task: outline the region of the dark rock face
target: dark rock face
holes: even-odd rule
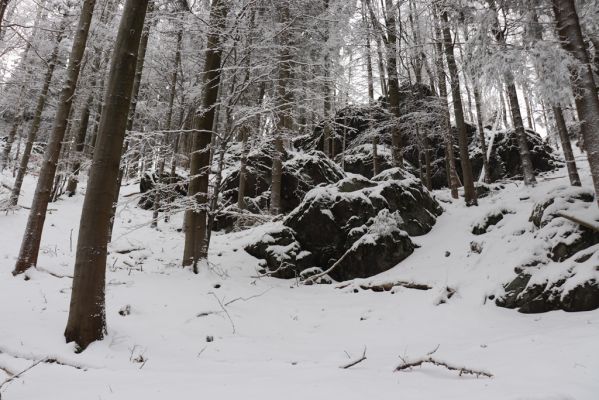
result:
[[[329,184],[339,181],[345,177],[344,171],[322,153],[318,151],[311,151],[307,153],[285,153],[283,165],[281,196],[282,211],[286,214],[299,205],[305,194],[313,188],[321,184]],[[246,170],[246,194],[245,199],[249,210],[256,213],[267,211],[272,172],[272,156],[270,152],[262,150],[251,154],[248,158]],[[222,196],[224,204],[235,204],[237,201],[239,181],[239,170],[237,169],[223,181],[223,189]]]
[[[496,300],[496,305],[507,308],[518,308],[518,311],[524,313],[540,313],[557,310],[572,312],[593,310],[599,308],[599,282],[593,279],[583,283],[571,289],[564,293],[564,289],[567,279],[563,279],[550,285],[549,287],[545,284],[538,284],[528,285],[531,278],[530,274],[522,273],[505,287],[506,294]]]
[[[268,234],[256,243],[245,248],[249,253],[265,260],[264,266],[276,277],[290,278],[309,268],[316,267],[326,270],[343,257],[343,261],[329,274],[333,279],[342,280],[375,275],[392,267],[412,253],[414,246],[408,235],[421,235],[429,232],[441,211],[440,206],[418,180],[412,177],[402,180],[391,180],[394,174],[388,174],[377,181],[354,175],[344,179],[335,184],[314,189],[307,194],[302,202],[284,221],[282,229]],[[408,174],[401,171],[395,171],[395,175]]]
[[[495,225],[503,220],[504,216],[513,212],[509,210],[505,209],[500,209],[491,212],[488,214],[472,228],[472,233],[475,235],[481,235],[487,233],[489,228]]]
[[[497,298],[496,303],[500,307],[515,308],[524,313],[537,313],[555,310],[574,311],[585,311],[599,308],[599,251],[596,246],[599,242],[599,232],[578,225],[560,216],[559,213],[576,213],[580,215],[595,204],[593,193],[589,189],[564,187],[557,189],[553,195],[535,205],[530,219],[536,230],[535,236],[545,247],[547,252],[546,257],[516,269],[518,275],[510,282],[504,286],[505,294]]]
[[[183,197],[187,196],[188,187],[184,178],[178,175],[174,177],[167,173],[163,173],[159,182],[162,185],[160,194],[162,199],[162,204],[167,204],[177,197]],[[140,182],[140,191],[142,195],[138,203],[139,207],[145,210],[153,209],[154,205],[154,198],[156,194],[154,189],[158,180],[158,176],[156,172],[152,171],[143,172]]]

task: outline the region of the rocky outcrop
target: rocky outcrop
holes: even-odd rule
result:
[[[305,153],[300,152],[290,153],[286,152],[284,157],[281,186],[281,206],[283,213],[288,213],[300,204],[305,194],[318,185],[335,183],[345,177],[344,171],[336,164],[321,152],[317,151],[312,151]],[[246,188],[245,199],[251,212],[258,213],[267,211],[272,175],[272,156],[270,152],[262,150],[249,155],[246,168]],[[222,199],[224,204],[233,204],[237,203],[239,180],[239,169],[237,168],[224,179],[222,189]]]
[[[545,199],[534,206],[530,219],[535,231],[535,238],[545,250],[545,254],[521,267],[516,268],[517,276],[504,286],[504,294],[496,299],[496,304],[502,307],[515,308],[524,313],[537,313],[555,310],[574,311],[585,311],[599,308],[599,232],[582,226],[563,217],[563,215],[575,215],[592,216],[595,204],[592,190],[581,188],[561,187]],[[598,221],[591,220],[590,223],[599,224]]]
[[[408,235],[421,235],[429,232],[441,211],[440,206],[420,182],[408,173],[398,170],[370,180],[358,175],[353,175],[334,184],[315,188],[307,194],[302,202],[283,222],[282,226],[246,248],[249,253],[264,260],[264,270],[276,277],[287,278],[298,276],[303,270],[315,267],[326,270],[339,260],[343,259],[330,274],[333,279],[342,280],[375,275],[394,266],[412,253],[415,247]],[[391,179],[395,176],[408,176],[401,180]]]
[[[154,201],[156,193],[155,187],[158,182],[160,183],[160,195],[164,204],[167,204],[171,202],[175,199],[187,196],[188,184],[182,176],[178,175],[174,177],[167,173],[163,173],[159,181],[158,174],[154,171],[147,171],[142,174],[140,181],[140,192],[142,195],[138,203],[139,207],[145,210],[153,209],[154,205]]]
[[[426,85],[413,85],[405,84],[400,88],[401,96],[400,102],[401,118],[399,123],[406,167],[419,172],[424,169],[423,147],[426,138],[431,165],[431,182],[433,188],[447,187],[447,168],[445,159],[444,126],[444,112],[439,99]],[[373,138],[378,140],[378,152],[379,172],[392,167],[390,149],[393,124],[392,116],[387,112],[384,100],[372,106],[348,106],[337,113],[334,120],[332,138],[330,147],[333,151],[333,156],[339,164],[343,161],[345,171],[362,175],[369,178],[373,176]],[[521,165],[516,133],[512,130],[498,132],[493,136],[487,131],[486,136],[487,145],[492,141],[493,145],[489,161],[492,180],[496,180],[508,178],[521,179]],[[561,165],[551,149],[537,133],[529,130],[526,135],[534,169],[537,173],[550,171]],[[479,176],[483,166],[483,159],[476,127],[466,123],[470,155],[474,176]],[[305,150],[324,150],[323,123],[310,134],[293,139],[294,148]],[[454,153],[456,157],[456,168],[458,175],[462,176],[456,129],[452,127]]]

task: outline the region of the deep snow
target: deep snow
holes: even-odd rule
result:
[[[495,306],[486,296],[501,293],[501,285],[515,276],[513,270],[542,246],[528,221],[533,204],[558,186],[568,185],[564,169],[540,178],[537,187],[527,189],[520,183],[507,183],[504,191],[480,200],[479,208],[465,208],[462,202],[441,202],[445,211],[430,234],[412,239],[421,247],[399,265],[367,282],[412,281],[433,286],[429,292],[396,287],[393,292],[354,291],[352,286],[340,289],[335,285],[297,286],[295,281],[256,277],[258,261],[243,251],[244,245],[258,238],[276,223],[241,232],[214,236],[209,261],[197,276],[178,266],[182,252],[181,214],[166,224],[160,220],[158,230],[148,227],[153,212],[137,209],[135,196],[121,198],[107,273],[107,337],[79,354],[62,338],[69,306],[71,278],[82,199],[82,194],[53,203],[46,224],[38,269],[26,273],[29,280],[11,275],[27,216],[26,208],[0,216],[0,382],[46,356],[62,363],[41,363],[2,388],[1,399],[217,399],[337,399],[398,398],[402,399],[593,400],[599,398],[599,310],[579,313],[553,312],[529,316]],[[421,357],[439,344],[435,356],[450,363],[488,370],[494,378],[469,378],[430,364],[407,372],[392,372],[403,358]],[[473,236],[470,229],[488,212],[500,206],[513,210],[486,235]],[[22,205],[30,203],[35,181],[28,175]],[[591,187],[587,162],[578,160],[585,187]],[[361,356],[365,346],[367,359],[348,370],[339,367]],[[458,292],[444,304],[438,305],[449,286]],[[470,241],[482,243],[482,254],[470,252]],[[138,191],[132,184],[123,188],[123,196]],[[437,198],[448,201],[447,191],[437,191]],[[129,305],[131,315],[121,316],[118,311]],[[11,185],[8,173],[0,179]]]

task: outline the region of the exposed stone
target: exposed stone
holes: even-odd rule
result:
[[[414,246],[408,235],[421,235],[429,232],[441,211],[440,206],[418,180],[412,177],[402,180],[390,180],[372,181],[358,175],[352,175],[335,184],[316,188],[309,192],[301,203],[283,222],[283,227],[266,235],[262,239],[246,248],[249,253],[265,260],[266,270],[278,277],[287,278],[299,275],[305,269],[317,267],[324,271],[343,257],[338,266],[329,274],[333,279],[342,280],[375,275],[394,266],[413,252]]]

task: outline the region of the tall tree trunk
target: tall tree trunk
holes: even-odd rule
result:
[[[578,61],[579,65],[571,70],[571,79],[576,97],[576,106],[579,119],[581,123],[581,130],[593,180],[597,203],[599,204],[599,105],[598,90],[594,77],[590,59],[581,29],[574,0],[552,0],[555,17],[557,24],[557,32],[563,47],[567,51]]]
[[[247,183],[246,175],[248,152],[249,154],[248,138],[250,131],[250,126],[245,125],[241,127],[242,144],[240,165],[239,180],[238,192],[237,205],[240,210],[246,209],[245,196],[246,187]]]
[[[288,88],[289,82],[291,78],[291,62],[292,58],[289,46],[289,34],[286,29],[280,36],[280,46],[278,78],[276,84],[276,105],[278,115],[274,141],[274,148],[271,185],[270,214],[274,215],[281,214],[281,189],[282,173],[283,137],[288,135],[292,125],[291,114],[291,92]],[[289,13],[289,0],[283,0],[279,7],[280,19],[281,23],[286,24],[290,20]]]
[[[557,107],[553,107],[553,112],[556,123],[556,125],[563,151],[570,182],[572,186],[581,186],[581,182],[578,173],[576,163],[572,149],[571,144],[562,110],[561,108],[556,106]]]
[[[105,308],[105,275],[109,224],[116,185],[130,102],[138,48],[146,12],[148,0],[127,0],[124,9],[116,40],[114,54],[111,65],[105,104],[98,132],[97,144],[82,210],[77,247],[73,285],[68,320],[64,335],[67,342],[75,341],[81,349],[85,349],[90,343],[103,338],[106,329]]]
[[[13,274],[18,274],[37,264],[42,233],[54,178],[68,119],[72,105],[72,100],[77,84],[95,4],[95,0],[85,0],[82,6],[81,13],[70,56],[67,71],[67,75],[60,96],[53,127],[47,146],[27,224],[21,246],[19,256]]]
[[[476,110],[477,120],[477,128],[479,136],[480,145],[483,157],[484,181],[486,183],[491,183],[491,178],[490,167],[488,158],[487,153],[487,148],[485,136],[484,132],[482,103],[478,86],[478,85],[475,81],[474,86],[474,97]]]
[[[447,12],[444,8],[441,12],[442,29],[444,41],[444,47],[450,79],[455,118],[458,134],[458,139],[460,154],[460,161],[462,169],[465,202],[469,206],[477,204],[477,200],[469,154],[468,149],[468,140],[461,98],[461,91],[458,71],[454,54],[454,47],[449,25],[449,21]]]
[[[51,56],[48,62],[48,67],[44,79],[44,85],[39,97],[33,119],[31,123],[27,137],[27,141],[20,161],[20,165],[17,174],[11,193],[10,200],[11,205],[17,205],[21,190],[23,181],[26,174],[28,165],[34,142],[35,142],[40,125],[42,113],[46,102],[49,89],[55,68],[59,52],[60,46],[66,26],[64,24],[58,35],[56,44],[54,48]]]
[[[394,166],[403,168],[402,140],[399,123],[400,112],[399,101],[399,82],[397,68],[397,43],[395,9],[392,0],[385,0],[387,11],[387,16],[385,21],[387,33],[387,64],[388,86],[388,97],[390,109],[396,120],[392,127],[392,154]]]
[[[451,192],[452,198],[459,199],[458,189],[460,184],[456,169],[454,150],[453,142],[454,144],[453,132],[450,120],[450,113],[448,103],[448,94],[446,80],[446,76],[443,59],[443,42],[441,30],[437,20],[435,23],[435,29],[436,67],[438,78],[439,93],[442,103],[445,134],[442,136],[445,144],[445,152],[447,163],[446,163],[448,182],[447,182]]]
[[[209,162],[213,123],[215,118],[215,111],[221,76],[221,60],[222,56],[221,33],[226,29],[226,16],[228,12],[228,3],[223,0],[213,0],[210,13],[210,31],[207,38],[206,55],[203,77],[204,89],[202,95],[200,109],[193,118],[192,129],[194,133],[190,167],[190,181],[188,195],[196,204],[194,208],[186,211],[185,217],[186,221],[185,242],[182,264],[186,266],[192,265],[197,274],[197,264],[199,260],[206,257],[208,250],[206,246],[207,232],[207,216],[209,177]]]
[[[506,87],[515,131],[517,138],[521,161],[524,181],[525,185],[534,185],[536,182],[535,176],[527,140],[527,134],[524,127],[519,104],[516,87],[512,76],[509,73],[506,77]]]
[[[146,23],[142,31],[142,34],[137,51],[135,74],[132,86],[132,91],[130,97],[131,101],[128,110],[127,122],[125,135],[132,130],[135,122],[136,108],[140,90],[149,38],[150,30],[150,24]],[[112,216],[110,220],[109,233],[109,242],[111,242],[120,191],[121,186],[125,174],[124,165],[121,165],[117,179],[117,188],[115,192],[112,207]],[[144,12],[151,12],[153,7],[153,1],[149,0]],[[129,147],[129,139],[126,140],[122,151],[124,155]],[[142,166],[142,172],[145,170]]]

